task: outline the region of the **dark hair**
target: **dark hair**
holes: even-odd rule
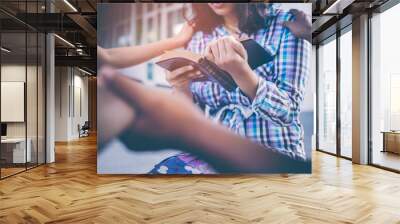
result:
[[[239,19],[239,30],[247,34],[251,34],[257,31],[262,28],[266,27],[268,17],[266,12],[267,6],[265,3],[235,3],[234,8],[236,15]],[[223,18],[215,13],[206,3],[191,3],[192,7],[193,13],[194,18],[189,19],[185,16],[187,20],[191,23],[195,23],[195,31],[202,31],[206,33],[210,33],[217,27],[223,23]]]

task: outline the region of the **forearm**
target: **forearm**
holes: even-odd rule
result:
[[[285,172],[289,173],[304,172],[311,166],[309,162],[293,159],[275,152],[272,150],[252,142],[249,140],[235,134],[223,127],[210,121],[200,120],[190,122],[191,126],[195,126],[197,131],[186,131],[184,135],[187,150],[196,154],[209,163],[220,172],[225,173],[241,172],[258,173],[262,172],[273,173],[280,173]]]
[[[157,42],[136,46],[116,48],[104,49],[104,60],[109,64],[115,67],[120,68],[132,66],[139,64],[151,59],[160,55],[165,51],[175,49],[183,46],[183,43],[177,39],[169,38],[170,39],[162,40]]]
[[[233,77],[235,81],[238,85],[239,87],[246,95],[248,97],[252,100],[255,98],[257,92],[258,84],[258,76],[252,71],[250,67],[246,66],[243,71]]]
[[[282,86],[278,87],[276,83],[267,80],[260,77],[256,96],[253,101],[251,105],[253,111],[260,117],[264,119],[268,120],[272,122],[276,125],[282,126],[287,126],[292,124],[295,115],[294,111],[298,110],[298,105],[301,100],[301,96],[297,93],[298,91],[294,89],[291,91]]]
[[[193,101],[193,95],[190,89],[190,87],[188,88],[173,88],[172,93],[175,94],[180,94],[192,101]]]
[[[113,138],[118,135],[131,124],[135,116],[135,112],[133,108],[128,105],[121,99],[115,95],[105,86],[99,84],[98,89],[98,96],[100,100],[99,103],[98,116],[99,124],[98,140],[99,150],[101,151],[108,142]]]

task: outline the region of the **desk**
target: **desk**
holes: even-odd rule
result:
[[[1,154],[2,158],[6,160],[6,163],[22,163],[31,162],[31,139],[28,138],[26,142],[25,142],[25,138],[4,138],[6,139],[1,139],[1,144],[2,150]],[[25,152],[25,147],[27,141],[27,144],[26,151]]]
[[[383,152],[390,152],[398,154],[400,154],[400,131],[395,131],[397,132],[392,131],[388,131],[386,132],[382,132],[383,134]]]

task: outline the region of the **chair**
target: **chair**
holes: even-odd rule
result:
[[[78,126],[79,138],[84,137],[85,137],[89,136],[89,132],[90,126],[89,121],[85,121],[85,123],[80,127],[79,123]]]

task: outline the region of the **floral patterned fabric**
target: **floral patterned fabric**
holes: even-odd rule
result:
[[[164,160],[155,166],[149,173],[152,174],[215,174],[216,172],[206,163],[187,153],[180,153],[180,154],[170,157]]]

